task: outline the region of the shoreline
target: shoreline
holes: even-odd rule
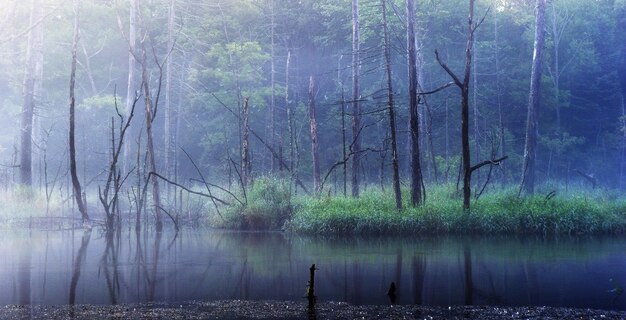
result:
[[[307,303],[294,301],[259,301],[224,300],[211,302],[195,301],[176,304],[172,303],[152,303],[109,305],[59,305],[55,306],[39,305],[10,305],[0,308],[0,318],[5,319],[169,319],[358,319],[492,319],[626,319],[626,311],[620,311],[566,308],[554,307],[512,307],[490,306],[462,306],[436,307],[416,305],[353,305],[343,302],[320,302],[313,310],[307,309]]]

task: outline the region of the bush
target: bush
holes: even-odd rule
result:
[[[292,211],[291,198],[288,180],[280,179],[272,177],[262,177],[255,180],[253,184],[246,193],[247,200],[244,204],[238,203],[232,205],[227,208],[223,214],[221,219],[213,219],[212,225],[216,227],[243,230],[278,230],[282,228],[285,222],[291,217]],[[244,200],[243,193],[240,198]]]

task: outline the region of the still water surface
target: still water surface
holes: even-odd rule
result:
[[[316,292],[319,300],[345,301],[355,304],[388,304],[387,289],[392,281],[397,284],[399,304],[450,305],[468,304],[517,306],[526,305],[542,305],[626,310],[626,295],[619,295],[612,288],[626,286],[626,239],[619,237],[550,238],[472,237],[356,238],[352,237],[332,238],[304,237],[273,233],[243,233],[203,230],[185,230],[174,239],[174,232],[166,231],[160,236],[152,232],[124,232],[109,239],[97,230],[87,233],[81,231],[5,231],[0,232],[0,304],[110,304],[155,301],[172,303],[193,300],[240,299],[257,300],[303,300],[311,264],[317,265]]]

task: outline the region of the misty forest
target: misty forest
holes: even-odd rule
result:
[[[311,310],[315,264],[320,265],[318,298],[360,304],[389,304],[367,292],[387,292],[391,303],[407,304],[454,305],[542,305],[626,310],[619,277],[626,285],[625,261],[617,252],[626,245],[626,67],[626,1],[620,0],[97,0],[0,0],[0,175],[0,226],[11,231],[1,237],[0,253],[14,259],[0,283],[15,290],[0,293],[0,304],[66,304],[83,303],[110,304],[154,301],[299,299],[305,284]],[[38,289],[38,274],[48,275],[48,243],[64,252],[57,260],[63,279]],[[187,273],[181,264],[185,259],[216,266]],[[193,287],[195,281],[218,286],[221,294],[204,288],[194,294],[178,288]],[[548,269],[545,263],[558,256],[575,264]],[[573,279],[583,279],[572,295],[563,293]],[[447,298],[432,292],[450,280]],[[577,263],[595,264],[593,271],[578,267]],[[58,299],[45,294],[63,292]],[[593,299],[583,293],[596,292]]]

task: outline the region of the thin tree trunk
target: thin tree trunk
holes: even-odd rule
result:
[[[69,93],[70,106],[69,133],[70,170],[75,199],[83,221],[84,226],[89,224],[89,216],[82,197],[82,189],[77,174],[76,158],[75,137],[75,83],[77,59],[77,49],[79,38],[79,24],[80,0],[74,0],[75,21],[74,22],[74,32],[72,44],[72,56],[70,80]]]
[[[141,43],[142,49],[142,56],[141,60],[143,90],[145,105],[146,142],[148,166],[149,166],[149,172],[157,172],[153,138],[153,130],[152,125],[154,118],[154,113],[155,107],[152,100],[149,84],[150,79],[149,78],[147,67],[148,62],[146,45],[147,37],[144,37]],[[156,176],[152,175],[152,194],[154,205],[156,224],[156,231],[158,232],[162,231],[163,226],[162,219],[162,209],[160,197],[160,191],[158,179]]]
[[[463,208],[469,214],[471,194],[471,177],[472,171],[470,153],[469,128],[469,88],[471,72],[472,52],[474,37],[474,32],[478,25],[474,21],[474,6],[475,0],[469,0],[469,10],[467,38],[467,42],[465,52],[465,66],[462,82],[452,71],[446,64],[442,62],[438,53],[436,50],[436,59],[443,69],[453,78],[454,82],[461,91],[461,129],[462,161],[461,166],[463,177]],[[457,184],[458,187],[458,179]]]
[[[411,153],[411,202],[413,206],[421,205],[423,200],[423,180],[420,162],[419,130],[418,107],[418,89],[417,66],[416,46],[415,35],[415,7],[414,0],[407,0],[406,4],[407,16],[407,36],[409,87],[409,107],[410,121]]]
[[[506,153],[506,144],[504,123],[504,119],[503,115],[501,98],[500,77],[500,66],[499,43],[499,26],[498,15],[496,12],[494,15],[494,42],[495,52],[496,86],[496,93],[498,114],[499,126],[500,150],[500,154],[503,155]],[[506,185],[507,183],[506,164],[501,164],[502,180],[502,184]]]
[[[544,28],[545,20],[545,12],[546,0],[537,0],[535,12],[536,18],[535,33],[530,88],[527,118],[526,133],[523,164],[522,169],[522,176],[520,190],[524,190],[528,194],[534,193],[535,177],[535,163],[538,132],[538,121],[537,116],[540,100],[541,67],[545,34]]]
[[[309,87],[308,96],[309,94],[309,110],[310,128],[312,148],[313,171],[314,189],[314,193],[319,196],[321,189],[320,167],[319,160],[319,149],[317,131],[317,126],[315,104],[315,87],[314,80],[313,76],[310,76]]]
[[[137,0],[129,0],[129,27],[128,40],[129,44],[128,67],[128,74],[127,85],[126,100],[125,113],[129,114],[133,104],[136,95],[135,80],[135,73],[136,63],[134,55],[136,52],[136,14]],[[132,131],[125,137],[124,146],[124,151],[122,165],[122,175],[128,173],[131,156],[131,145],[133,142],[133,136]]]
[[[270,55],[270,106],[271,126],[270,130],[271,138],[269,141],[270,144],[274,150],[278,150],[276,120],[275,90],[275,21],[275,15],[274,0],[271,0],[270,3],[271,17],[270,21],[271,25],[270,28],[271,32]],[[278,160],[271,154],[271,172],[276,172],[278,165]]]
[[[28,31],[25,75],[23,85],[24,89],[22,110],[21,117],[20,152],[20,181],[23,186],[32,186],[32,152],[33,124],[35,101],[36,65],[36,54],[35,50],[37,39],[37,33],[41,31],[41,26],[37,26]],[[40,18],[41,5],[38,0],[32,0],[31,4],[30,13],[29,24],[34,25]]]
[[[251,165],[250,161],[249,140],[249,99],[247,96],[244,100],[242,114],[243,118],[242,123],[243,128],[242,139],[242,164],[242,173],[243,188],[245,188],[249,185],[251,178]]]
[[[352,48],[352,78],[353,82],[352,99],[352,111],[353,115],[352,122],[352,133],[353,137],[352,150],[354,154],[352,160],[352,197],[359,197],[359,189],[360,185],[359,178],[361,162],[361,135],[360,112],[360,71],[360,56],[359,58],[360,44],[359,15],[359,0],[352,0],[352,33],[353,37]]]
[[[294,169],[295,163],[295,145],[294,141],[295,137],[294,120],[294,106],[290,103],[289,88],[291,56],[291,50],[288,50],[287,55],[286,65],[285,72],[285,105],[287,112],[287,121],[289,136],[289,170],[292,174],[291,175],[291,179],[290,186],[292,186],[295,179],[295,173]]]
[[[173,53],[166,61],[165,70],[165,102],[164,106],[165,110],[164,124],[165,148],[165,176],[170,179],[173,178],[175,169],[174,167],[175,159],[174,161],[176,147],[174,134],[177,131],[172,128],[176,126],[177,118],[177,112],[172,106],[172,73]],[[167,50],[173,50],[174,42],[173,34],[174,32],[174,22],[176,14],[175,0],[170,0],[168,15],[167,34]],[[172,191],[172,185],[168,183],[167,190],[167,197],[170,198]]]
[[[474,0],[470,0],[470,5],[468,22],[468,37],[466,49],[466,61],[463,85],[461,91],[461,96],[462,100],[461,105],[461,111],[462,125],[461,123],[462,147],[463,175],[463,196],[464,194],[463,208],[469,212],[470,207],[471,189],[471,162],[470,153],[469,130],[469,82],[471,70],[472,55],[472,51],[474,39],[474,25],[473,21],[474,13]]]
[[[620,93],[620,99],[622,110],[622,153],[620,162],[619,175],[620,179],[619,180],[619,187],[621,191],[624,187],[624,174],[626,171],[626,106],[624,106],[624,95]]]
[[[481,154],[480,137],[479,115],[478,98],[477,75],[477,70],[476,47],[476,40],[472,44],[472,51],[474,56],[474,60],[472,66],[472,101],[473,123],[473,131],[474,145],[475,147],[474,154],[478,160]],[[477,173],[477,180],[480,180],[480,173]]]
[[[399,166],[398,154],[397,147],[396,126],[394,98],[392,83],[391,58],[386,11],[386,0],[381,0],[383,20],[384,42],[384,53],[386,65],[388,98],[388,110],[390,130],[392,158],[393,180],[393,185],[396,204],[396,208],[401,211],[402,208],[402,200],[400,187]]]
[[[342,86],[341,107],[341,115],[342,137],[342,152],[343,158],[341,159],[346,159],[347,155],[347,151],[346,124],[345,118],[346,112],[346,107],[345,96],[344,91]],[[342,165],[343,173],[343,191],[344,197],[347,197],[347,161],[344,161]]]

